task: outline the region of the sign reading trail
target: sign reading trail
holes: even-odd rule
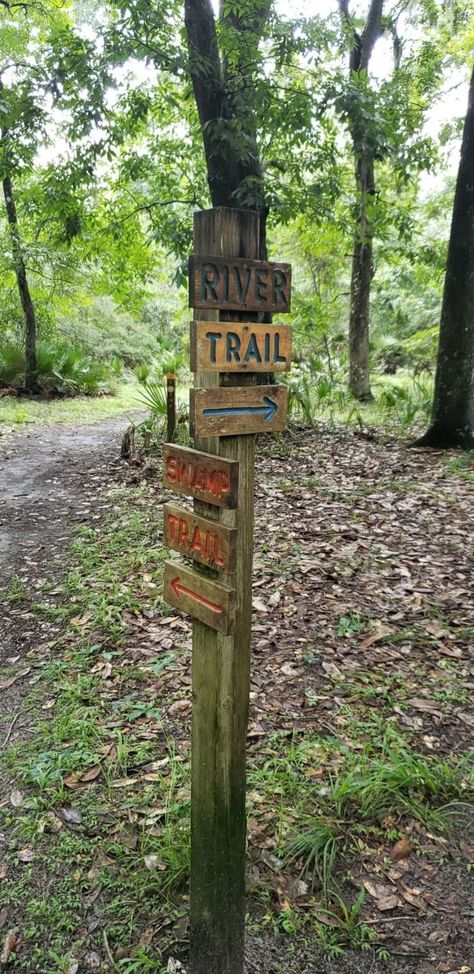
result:
[[[271,432],[285,429],[287,413],[287,388],[281,384],[276,386],[256,386],[200,389],[190,390],[191,426],[196,436],[231,436],[261,432]]]
[[[193,321],[191,325],[191,371],[248,372],[278,372],[289,371],[291,366],[292,332],[291,326],[236,322],[229,323],[219,322]]]
[[[164,472],[164,485],[173,492],[193,497],[204,502],[223,508],[235,508],[237,503],[238,477],[238,461],[225,459],[220,457],[172,444],[165,444],[163,450]]]
[[[288,263],[272,263],[264,261],[234,258],[192,256],[189,261],[189,305],[197,309],[251,311],[277,313],[285,313],[290,311],[291,267]]]
[[[231,633],[234,623],[235,609],[232,589],[203,577],[196,572],[177,562],[167,561],[164,567],[164,597],[166,601],[203,622],[211,628],[226,634]]]
[[[203,564],[218,570],[229,572],[235,570],[236,538],[236,530],[227,527],[209,519],[200,517],[182,508],[169,504],[165,504],[163,511],[164,520],[163,539],[165,545]]]

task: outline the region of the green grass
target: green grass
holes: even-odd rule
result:
[[[66,624],[65,634],[49,654],[30,663],[40,679],[27,706],[38,715],[28,745],[12,746],[2,753],[13,784],[26,794],[23,805],[0,808],[0,829],[8,838],[4,854],[9,870],[2,884],[2,904],[15,908],[14,923],[25,932],[14,966],[20,972],[63,974],[73,959],[92,949],[103,955],[107,944],[118,974],[160,974],[169,952],[183,957],[188,901],[190,788],[188,755],[168,735],[165,710],[185,692],[164,682],[177,665],[189,666],[179,627],[165,646],[154,642],[162,615],[168,611],[160,595],[164,553],[159,540],[162,524],[161,508],[148,488],[130,488],[114,495],[114,508],[96,528],[81,528],[71,546],[69,570],[62,582],[44,585],[34,612]],[[348,889],[346,878],[360,853],[360,842],[387,851],[414,821],[434,835],[447,835],[465,812],[471,797],[468,758],[423,756],[397,728],[392,707],[407,697],[400,675],[362,672],[360,681],[343,685],[350,697],[339,706],[333,734],[277,735],[262,740],[249,761],[248,815],[272,842],[272,861],[256,843],[249,848],[260,878],[251,880],[250,930],[271,929],[276,937],[308,937],[334,957],[350,947],[382,953],[372,927],[364,921],[363,897]],[[308,885],[306,904],[274,902],[275,861],[280,871]],[[370,627],[370,619],[348,610],[335,621],[340,638],[357,638]],[[456,671],[448,659],[438,693],[451,694]],[[19,869],[15,853],[28,846],[35,852],[34,862]],[[28,594],[13,580],[7,596],[19,605]],[[79,824],[64,824],[58,815],[65,807],[79,814]],[[97,928],[85,933],[84,915],[98,919]],[[150,947],[143,933],[151,928],[159,932]],[[370,709],[374,698],[379,705],[382,693],[385,712]],[[81,788],[81,778],[89,773],[94,777]],[[54,706],[42,711],[45,696]],[[156,634],[147,638],[149,624]]]
[[[104,419],[111,418],[130,411],[144,410],[145,406],[139,397],[140,384],[134,379],[115,383],[114,395],[94,396],[80,396],[71,398],[44,400],[30,400],[25,397],[20,398],[7,396],[0,399],[0,435],[4,428],[19,428],[29,425],[38,425],[88,423],[97,423]]]

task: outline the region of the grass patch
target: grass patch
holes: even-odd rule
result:
[[[98,396],[79,396],[72,398],[41,400],[6,396],[0,399],[0,428],[19,428],[29,425],[49,425],[57,423],[68,425],[79,423],[97,423],[105,419],[113,418],[129,411],[143,410],[144,406],[139,397],[139,383],[134,377],[128,381],[117,381],[113,386],[113,394]]]

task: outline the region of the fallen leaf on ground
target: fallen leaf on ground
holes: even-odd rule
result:
[[[100,774],[102,769],[100,765],[94,765],[82,774],[74,772],[64,778],[64,784],[71,789],[80,789],[85,784],[87,784],[95,780]]]
[[[21,863],[28,863],[32,862],[35,858],[35,854],[33,850],[28,848],[18,851],[17,857]]]
[[[86,783],[94,781],[101,773],[101,765],[94,765],[81,775],[80,780],[82,782],[86,782]]]
[[[437,716],[442,716],[441,712],[434,702],[429,700],[417,698],[411,698],[406,702],[415,709],[433,714]]]
[[[6,678],[0,681],[0,689],[6,689],[10,687],[19,679],[29,674],[30,668],[25,669],[19,672],[13,676]]]
[[[394,861],[397,861],[405,859],[409,856],[412,850],[412,846],[407,836],[403,836],[400,840],[395,843],[392,850],[391,856]]]
[[[14,951],[18,941],[17,935],[14,930],[9,930],[6,935],[4,941],[2,951],[0,955],[0,964],[7,964],[12,953]]]
[[[145,865],[148,870],[158,869],[158,870],[162,871],[166,869],[166,864],[160,861],[158,855],[154,854],[151,854],[144,857],[144,861]]]
[[[10,802],[13,807],[19,807],[24,800],[24,794],[18,790],[13,790],[10,796]]]
[[[79,825],[82,821],[82,817],[81,812],[77,809],[70,807],[62,807],[57,809],[56,813],[61,820],[69,824]]]
[[[376,900],[376,906],[379,911],[386,911],[391,910],[399,906],[401,902],[397,896],[393,894],[391,894]]]

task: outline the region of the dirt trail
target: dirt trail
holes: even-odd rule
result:
[[[120,447],[123,433],[129,423],[128,415],[124,415],[95,425],[34,427],[0,438],[0,589],[9,587],[13,578],[27,590],[30,598],[46,579],[59,574],[62,557],[75,525],[96,520],[106,502],[106,492],[116,477],[121,466]],[[10,600],[0,605],[0,667],[21,666],[31,650],[44,640],[53,638],[59,630],[48,621],[42,624],[20,604]],[[22,700],[28,689],[27,674],[9,686],[1,688],[2,716],[16,720],[9,740],[25,735],[27,716],[23,711]]]
[[[88,425],[75,428],[55,425],[40,429],[35,427],[12,435],[4,442],[0,441],[0,578],[2,585],[14,573],[28,574],[47,558],[49,552],[68,537],[72,523],[82,520],[96,501],[106,473],[119,463],[121,437],[128,423],[127,418],[123,416],[94,425]]]

